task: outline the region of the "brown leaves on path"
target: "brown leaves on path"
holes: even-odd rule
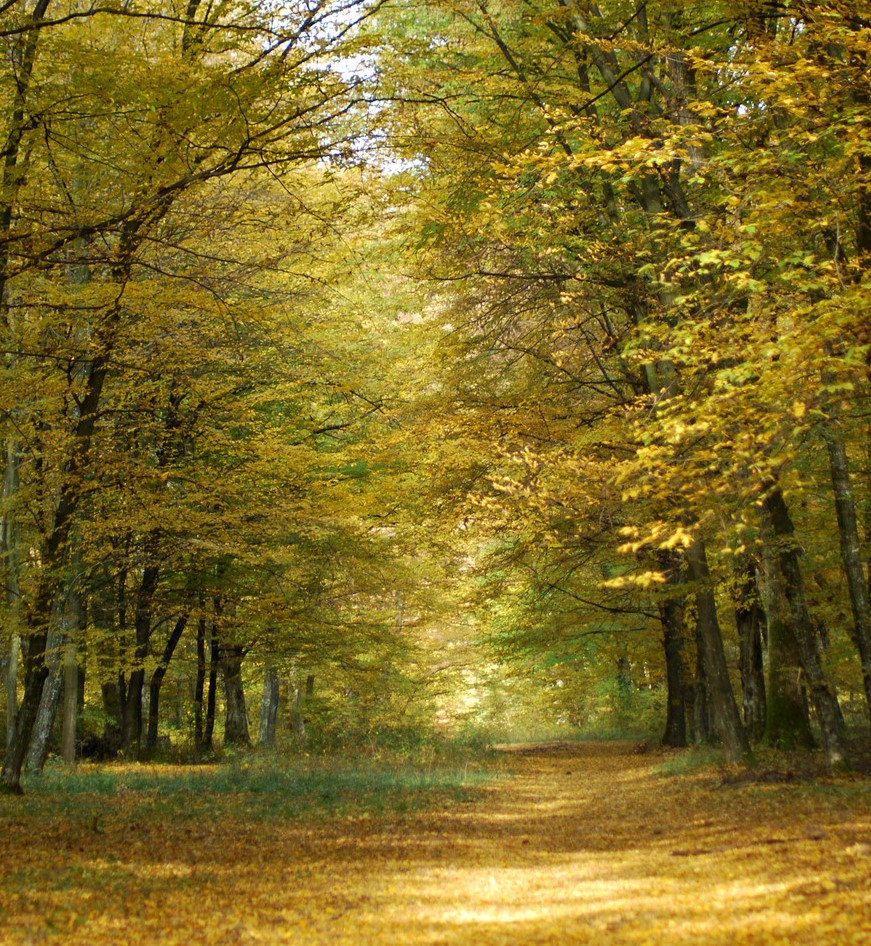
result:
[[[403,815],[344,817],[325,822],[246,818],[245,795],[229,796],[218,818],[141,818],[128,797],[107,797],[104,810],[88,824],[26,816],[20,799],[0,800],[2,859],[0,942],[13,946],[36,943],[104,946],[122,944],[293,944],[299,946],[382,943],[400,946],[528,946],[547,943],[610,944],[832,944],[871,943],[871,800],[868,781],[841,781],[821,785],[723,784],[709,773],[672,776],[656,771],[663,757],[634,755],[626,743],[548,746],[512,755],[513,776],[491,782],[474,800]]]

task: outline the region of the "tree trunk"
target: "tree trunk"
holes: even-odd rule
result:
[[[20,638],[14,632],[11,636],[5,670],[6,718],[6,747],[8,752],[14,736],[15,719],[18,711],[17,686],[18,680],[18,668],[20,657]]]
[[[142,706],[145,683],[145,672],[144,663],[147,656],[151,630],[153,600],[159,577],[159,565],[148,565],[144,569],[137,595],[134,623],[135,640],[133,668],[128,677],[126,697],[123,707],[122,732],[122,749],[127,757],[137,759],[139,755],[143,724]]]
[[[62,742],[62,758],[66,764],[75,764],[76,754],[77,721],[79,706],[79,685],[80,671],[78,663],[77,645],[75,639],[69,638],[64,645],[63,664],[63,690],[64,694],[63,709]]]
[[[775,486],[765,496],[764,507],[777,543],[776,563],[787,604],[789,621],[820,726],[826,758],[830,769],[844,765],[846,761],[838,719],[840,715],[836,697],[825,677],[815,643],[813,627],[804,596],[803,581],[791,517],[779,487]]]
[[[57,712],[62,681],[61,663],[59,652],[62,641],[60,634],[54,630],[49,633],[48,640],[46,662],[49,671],[44,683],[42,693],[25,760],[25,770],[30,774],[37,774],[41,772],[46,760],[52,731]]]
[[[220,664],[224,683],[225,707],[225,719],[224,746],[251,746],[241,667],[246,651],[237,645],[229,645],[223,644],[221,648]]]
[[[221,650],[220,640],[217,634],[217,629],[213,624],[210,651],[210,659],[205,727],[203,737],[203,749],[210,752],[213,747],[214,730],[216,715],[216,706],[218,669],[220,660]]]
[[[765,612],[760,601],[757,587],[755,566],[751,563],[746,566],[742,575],[738,576],[739,585],[735,605],[736,624],[740,643],[739,669],[741,674],[743,713],[743,721],[751,741],[757,742],[764,737],[766,721],[766,702],[764,660],[764,637],[767,624]]]
[[[710,743],[714,738],[711,712],[709,691],[705,669],[699,623],[696,619],[694,636],[695,652],[695,669],[691,689],[692,695],[690,712],[692,744],[699,745]]]
[[[63,679],[63,706],[61,736],[61,752],[63,760],[69,764],[75,764],[77,722],[79,703],[79,673],[77,645],[85,625],[85,620],[82,596],[80,591],[81,557],[77,549],[74,555],[75,565],[66,598],[66,602],[63,614],[64,634],[61,671]]]
[[[783,748],[803,747],[808,749],[814,745],[802,682],[801,663],[794,634],[778,608],[770,612],[769,633],[769,678],[766,721],[764,740],[767,744]]]
[[[843,440],[834,429],[826,429],[825,436],[828,449],[840,540],[841,556],[847,581],[853,619],[853,638],[860,656],[867,711],[871,716],[871,604],[861,551],[861,544],[852,487],[850,480],[847,455]]]
[[[196,653],[197,657],[197,669],[194,696],[194,743],[195,751],[200,753],[204,748],[204,718],[203,707],[205,692],[206,668],[205,650],[206,640],[206,621],[205,617],[199,617],[197,624]]]
[[[679,748],[687,746],[687,697],[690,684],[686,655],[685,599],[681,597],[671,597],[659,604],[658,608],[663,632],[663,642],[666,672],[667,696],[666,725],[662,740],[662,745]],[[668,568],[667,577],[669,585],[676,586],[681,581],[680,564],[673,555],[663,564]]]
[[[14,510],[8,507],[0,520],[0,561],[4,574],[4,602],[10,614],[17,614],[20,597],[19,580],[19,530]],[[14,722],[17,710],[17,689],[20,643],[18,634],[14,631],[10,636],[8,659],[5,669],[7,744],[7,750],[14,734]],[[2,494],[5,505],[10,505],[17,494],[19,485],[18,450],[15,440],[8,440],[4,446],[4,473]]]
[[[728,670],[704,546],[698,537],[685,552],[691,576],[699,587],[695,594],[700,647],[715,731],[731,761],[739,761],[749,754],[750,746],[742,724],[729,677]]]
[[[663,630],[663,643],[665,656],[667,691],[667,710],[665,730],[662,740],[663,745],[673,747],[685,747],[687,743],[687,674],[685,653],[686,645],[682,603],[678,601],[670,601],[660,606],[660,613]]]
[[[182,614],[178,618],[166,643],[160,662],[152,675],[149,685],[149,703],[148,724],[146,738],[146,754],[152,754],[157,750],[160,692],[168,667],[178,643],[187,624],[188,614]]]
[[[44,685],[49,673],[45,658],[47,635],[44,631],[36,631],[23,638],[22,647],[24,654],[24,693],[13,724],[13,736],[6,754],[0,781],[0,787],[3,791],[14,794],[21,794],[20,777],[30,740],[31,733],[37,717]]]
[[[276,742],[276,726],[279,703],[279,680],[278,673],[274,666],[269,666],[265,669],[262,695],[258,743],[262,747],[275,748]]]
[[[307,674],[304,689],[298,686],[294,687],[293,697],[290,712],[290,721],[296,742],[299,747],[304,748],[308,743],[308,735],[303,714],[303,708],[305,704],[313,695],[315,678],[314,674]]]

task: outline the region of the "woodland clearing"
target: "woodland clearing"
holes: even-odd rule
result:
[[[598,944],[871,943],[871,794],[868,780],[855,777],[815,780],[792,776],[746,779],[709,767],[682,772],[679,757],[638,750],[626,742],[513,746],[496,765],[496,778],[452,792],[438,786],[423,808],[388,800],[381,809],[359,805],[290,817],[241,776],[238,791],[212,792],[202,782],[175,800],[141,782],[100,794],[66,794],[62,782],[20,798],[1,798],[3,944],[216,944],[458,944],[594,943]]]

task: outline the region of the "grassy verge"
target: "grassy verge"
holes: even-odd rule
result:
[[[17,805],[17,811],[37,816],[64,812],[84,823],[107,815],[120,802],[126,810],[144,816],[155,814],[184,821],[207,817],[227,807],[230,795],[239,798],[248,819],[322,818],[407,811],[446,800],[459,801],[470,799],[484,782],[500,773],[500,762],[488,754],[466,755],[455,753],[448,758],[381,758],[353,756],[281,759],[252,753],[239,755],[217,765],[171,765],[83,764],[73,770],[50,764],[42,775],[25,779],[26,797]]]

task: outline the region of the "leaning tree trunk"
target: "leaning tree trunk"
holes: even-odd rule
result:
[[[37,718],[45,682],[50,672],[46,661],[47,639],[47,630],[58,588],[56,578],[47,574],[36,589],[32,610],[29,615],[30,625],[21,641],[24,670],[24,692],[14,720],[12,737],[5,756],[0,781],[0,790],[14,794],[22,794],[20,779],[35,722]]]
[[[57,712],[62,681],[61,664],[59,650],[63,641],[57,630],[52,630],[48,636],[46,661],[49,671],[43,686],[42,694],[25,761],[25,771],[31,774],[37,774],[42,771],[47,757],[51,735]]]
[[[149,708],[145,750],[147,755],[153,754],[157,750],[160,698],[161,688],[170,662],[188,621],[188,614],[182,614],[178,618],[166,643],[160,662],[153,673],[149,685]]]
[[[730,681],[723,643],[704,546],[701,539],[696,538],[685,552],[691,576],[698,586],[695,597],[696,601],[699,642],[716,735],[721,741],[728,758],[733,761],[737,761],[749,755],[750,747],[740,716]]]
[[[812,624],[805,599],[803,581],[792,520],[780,488],[775,486],[766,494],[764,507],[777,543],[776,562],[788,608],[788,615],[811,696],[818,718],[827,762],[830,768],[843,766],[846,760],[839,723],[840,714],[836,696],[827,681],[819,658]]]

